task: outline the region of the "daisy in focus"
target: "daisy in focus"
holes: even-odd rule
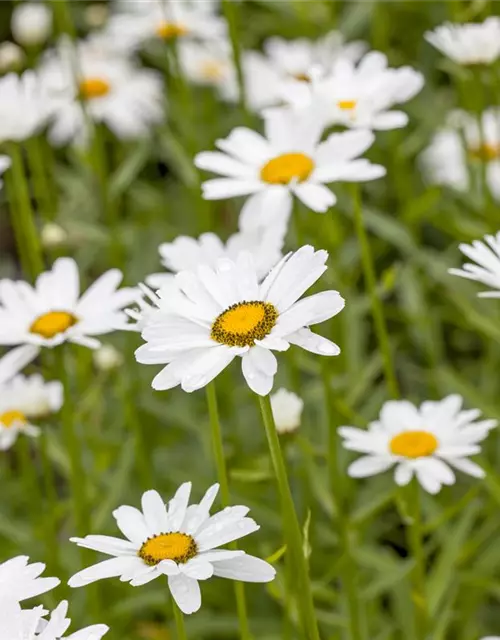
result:
[[[338,429],[339,433],[344,439],[344,448],[365,454],[350,465],[348,472],[351,477],[361,478],[375,475],[395,466],[394,478],[397,485],[407,485],[414,475],[422,487],[431,494],[439,493],[442,485],[451,485],[455,483],[455,475],[451,467],[477,478],[484,478],[485,472],[468,457],[480,453],[479,443],[487,437],[490,430],[498,425],[496,420],[475,421],[482,413],[478,410],[462,410],[463,398],[458,395],[451,395],[440,401],[428,401],[417,407],[407,401],[388,401],[383,406],[378,420],[369,424],[368,430],[345,426]]]
[[[116,13],[110,18],[106,28],[106,32],[112,40],[120,43],[124,50],[135,49],[155,40],[165,42],[184,39],[219,40],[225,37],[227,29],[224,19],[217,15],[215,9],[215,4],[207,1],[199,2],[187,0],[170,0],[166,2],[159,0],[125,0],[116,3]]]
[[[5,450],[11,447],[17,439],[18,435],[23,434],[33,437],[38,437],[40,430],[30,422],[43,417],[60,409],[63,401],[63,387],[59,381],[45,382],[40,374],[35,374],[29,377],[19,374],[20,370],[30,362],[36,354],[36,347],[28,345],[12,350],[0,360],[0,450]]]
[[[491,16],[481,23],[471,23],[459,24],[447,23],[425,33],[425,39],[438,50],[453,61],[461,65],[491,64],[500,57],[500,18]]]
[[[278,364],[273,351],[286,351],[292,343],[318,355],[333,356],[340,354],[340,348],[331,341],[312,332],[309,326],[323,322],[333,317],[343,309],[345,302],[337,291],[325,291],[300,299],[303,294],[317,281],[326,270],[327,251],[314,251],[312,246],[306,246],[284,257],[260,284],[251,255],[245,252],[239,254],[234,262],[228,259],[221,259],[215,268],[204,265],[191,272],[182,272],[175,277],[176,292],[171,288],[158,290],[155,311],[148,310],[142,336],[146,343],[136,351],[136,360],[143,364],[167,364],[154,379],[152,385],[155,390],[165,390],[180,385],[185,392],[192,392],[203,387],[212,380],[238,356],[242,358],[242,372],[249,387],[258,395],[266,395],[271,391]]]
[[[283,100],[293,108],[303,109],[313,104],[322,114],[326,125],[342,125],[349,128],[363,128],[375,130],[387,130],[404,127],[408,122],[408,115],[402,111],[393,109],[394,106],[407,102],[420,92],[424,83],[423,74],[408,66],[395,69],[388,67],[387,57],[380,52],[372,51],[364,56],[356,66],[352,60],[341,59],[336,62],[328,75],[314,74],[309,83],[294,80],[282,85],[281,94]]]
[[[156,491],[146,491],[142,497],[142,511],[130,506],[121,506],[112,513],[118,526],[127,539],[96,535],[89,535],[84,538],[71,538],[80,546],[102,552],[113,557],[83,570],[73,576],[68,583],[71,587],[81,587],[101,579],[115,577],[134,586],[140,586],[162,576],[167,576],[169,589],[178,607],[187,615],[198,611],[201,605],[200,580],[206,580],[214,576],[249,582],[268,582],[274,579],[276,572],[270,564],[243,551],[226,550],[219,547],[257,531],[259,527],[252,518],[246,517],[249,509],[243,506],[228,507],[212,516],[210,511],[219,489],[218,484],[211,486],[199,503],[188,506],[192,483],[188,482],[181,485],[167,506]]]
[[[245,231],[273,224],[278,220],[287,220],[291,212],[294,195],[310,209],[322,213],[335,204],[337,198],[325,184],[339,181],[362,182],[376,179],[386,174],[385,168],[360,157],[374,142],[374,134],[369,131],[357,131],[331,134],[324,142],[320,142],[323,129],[323,124],[314,108],[298,112],[290,110],[275,109],[265,119],[265,137],[249,128],[239,127],[233,130],[227,138],[217,140],[216,145],[221,151],[199,153],[195,158],[195,163],[198,168],[213,172],[224,177],[210,180],[202,184],[204,198],[210,200],[224,199],[237,196],[249,196],[240,214],[240,230]]]
[[[28,564],[29,560],[28,556],[17,556],[6,561],[0,564],[0,601],[4,601],[21,602],[27,599],[40,595],[57,587],[60,583],[59,578],[46,578],[39,577],[45,569],[45,564],[40,563]]]
[[[0,640],[100,640],[110,628],[102,624],[90,626],[66,636],[64,634],[71,624],[71,620],[67,618],[68,603],[64,600],[52,612],[48,621],[46,617],[47,613],[41,605],[30,610],[22,610],[17,602],[1,601],[2,615],[0,621]]]
[[[451,268],[447,273],[468,279],[477,281],[495,290],[493,291],[486,291],[478,293],[478,297],[495,298],[500,297],[500,231],[495,236],[491,235],[486,235],[483,240],[474,240],[471,245],[463,243],[459,245],[460,251],[473,262],[463,264],[461,269]]]
[[[284,434],[292,433],[298,429],[300,425],[304,402],[298,395],[283,388],[280,388],[270,396],[270,400],[277,433]]]
[[[123,276],[119,269],[111,269],[98,278],[84,293],[80,296],[80,279],[77,264],[72,258],[58,258],[50,270],[39,275],[34,286],[24,281],[0,280],[0,344],[7,345],[31,344],[41,347],[54,347],[66,341],[92,348],[100,347],[100,342],[94,337],[111,332],[124,316],[122,309],[137,300],[139,293],[135,288],[118,288]]]
[[[428,148],[422,153],[422,162],[428,179],[431,183],[448,186],[459,191],[468,191],[475,176],[480,182],[480,174],[479,169],[483,163],[486,168],[486,183],[492,195],[496,200],[500,200],[500,108],[490,108],[482,113],[479,126],[477,119],[468,113],[457,111],[451,113],[444,128],[436,133]]]
[[[265,229],[236,233],[229,237],[225,244],[215,233],[204,233],[197,239],[186,236],[179,236],[172,242],[160,244],[159,251],[163,266],[173,273],[169,274],[164,273],[152,274],[146,278],[146,283],[157,290],[172,280],[173,274],[186,270],[193,270],[204,264],[215,268],[218,261],[223,258],[236,259],[240,251],[247,251],[252,254],[259,279],[263,278],[282,257],[282,249],[284,242],[284,225],[279,227],[274,225]]]
[[[33,72],[27,71],[20,75],[12,73],[0,78],[0,142],[13,141],[24,141],[37,133],[46,125],[51,114],[52,102],[44,84]],[[0,168],[0,172],[5,171],[4,160]]]
[[[95,41],[79,42],[76,46],[63,39],[57,49],[48,53],[40,66],[39,75],[53,102],[53,122],[49,131],[49,138],[53,144],[60,145],[72,142],[83,146],[89,139],[88,119],[94,123],[104,123],[119,139],[133,139],[147,136],[152,127],[160,123],[164,116],[163,84],[160,75],[155,71],[140,67],[124,56],[113,55],[104,47],[98,47]]]

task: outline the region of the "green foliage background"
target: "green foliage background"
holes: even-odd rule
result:
[[[379,133],[369,156],[389,169],[387,177],[363,187],[363,205],[403,396],[417,403],[457,392],[489,417],[499,417],[500,312],[496,301],[476,299],[477,286],[448,275],[446,269],[461,262],[457,244],[499,230],[500,206],[483,200],[479,189],[461,195],[424,184],[417,158],[450,109],[459,106],[475,109],[497,103],[493,90],[485,90],[481,100],[470,90],[460,97],[456,89],[457,73],[468,83],[468,72],[455,69],[424,41],[423,32],[447,20],[476,20],[500,12],[496,2],[336,2],[330,1],[262,2],[248,0],[238,5],[240,38],[244,48],[258,48],[269,35],[316,38],[333,28],[386,53],[392,66],[409,64],[423,72],[427,81],[421,94],[404,107],[411,119],[406,129]],[[259,120],[219,101],[211,90],[182,86],[168,78],[168,119],[150,140],[126,145],[107,135],[107,189],[113,218],[104,220],[91,157],[69,149],[54,152],[58,203],[50,215],[69,232],[68,246],[47,252],[47,265],[60,254],[77,258],[85,285],[112,265],[123,267],[127,284],[134,284],[159,269],[158,243],[213,229],[225,237],[236,230],[240,201],[203,203],[192,157],[239,124],[260,127]],[[281,355],[277,384],[297,391],[305,400],[304,422],[297,436],[284,442],[297,508],[307,536],[317,613],[324,638],[346,638],[346,609],[339,574],[343,563],[326,469],[328,429],[343,424],[362,425],[374,418],[387,396],[353,227],[351,194],[347,187],[338,186],[338,204],[324,216],[300,209],[286,246],[292,250],[305,241],[330,252],[329,268],[320,288],[336,287],[347,300],[345,311],[320,330],[340,343],[343,355],[328,362],[297,349]],[[90,353],[82,348],[69,348],[65,365],[72,385],[72,414],[79,434],[91,520],[90,533],[117,534],[111,512],[121,503],[137,505],[144,490],[154,487],[168,498],[179,483],[192,479],[195,498],[216,480],[204,393],[153,392],[149,384],[156,368],[137,365],[132,352],[142,342],[136,334],[119,334],[108,339],[124,353],[125,365],[107,374],[95,370]],[[500,435],[491,433],[480,463],[490,472],[483,482],[460,476],[456,485],[423,500],[428,574],[426,595],[433,620],[432,640],[473,640],[500,631]],[[48,574],[67,578],[99,554],[82,554],[68,539],[74,533],[67,481],[69,464],[57,415],[44,426],[44,437],[58,486],[55,512],[46,497],[37,441],[11,450],[0,458],[0,560],[20,553],[48,563]],[[414,639],[410,569],[404,526],[391,473],[364,481],[343,480],[350,516],[350,533],[361,575],[359,586],[368,638],[374,640]],[[262,529],[244,541],[245,550],[265,558],[284,551],[279,506],[258,409],[235,363],[217,381],[233,504],[248,504]],[[74,592],[63,585],[44,599],[50,606],[68,595],[75,627],[103,621],[111,626],[109,638],[162,640],[171,636],[172,622],[166,584],[156,581],[137,590],[116,580],[107,580]],[[239,637],[231,583],[216,578],[202,584],[203,608],[187,620],[188,637],[216,640]],[[275,561],[279,576],[273,584],[247,586],[252,633],[263,640],[296,637],[283,615],[283,556]],[[2,191],[0,276],[21,277],[8,222],[9,205]],[[143,53],[144,64],[164,68],[164,51],[152,47]],[[56,359],[45,356],[39,364],[49,380],[57,375]],[[79,32],[84,34],[83,1],[70,4]],[[53,544],[46,546],[47,527],[58,524]],[[344,468],[353,456],[344,453]],[[10,7],[2,2],[2,17]],[[145,451],[138,443],[143,433]]]

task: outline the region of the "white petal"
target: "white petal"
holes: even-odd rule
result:
[[[198,611],[201,606],[201,594],[198,582],[182,574],[171,576],[168,577],[168,584],[173,597],[178,607],[185,614],[191,614]]]
[[[179,566],[172,560],[162,560],[157,566],[158,571],[164,575],[171,576],[178,575],[180,572]]]
[[[243,164],[223,153],[217,152],[202,152],[195,156],[194,161],[195,166],[201,169],[220,175],[239,178],[251,178],[256,177],[256,171],[255,167]]]
[[[264,188],[247,199],[241,210],[239,218],[239,227],[241,231],[250,232],[260,228],[269,228],[270,225],[279,224],[285,228],[291,215],[293,201],[292,196],[288,188],[284,186],[270,186]]]
[[[368,455],[360,458],[351,464],[348,469],[349,476],[357,478],[363,478],[383,472],[389,468],[395,463],[393,458],[386,456],[374,456]]]
[[[259,558],[245,554],[237,558],[222,561],[214,563],[214,575],[225,578],[247,582],[263,583],[271,581],[275,578],[276,572],[272,565]]]
[[[271,352],[259,347],[253,347],[242,357],[242,371],[246,381],[252,391],[261,396],[269,394],[272,389],[274,378],[273,368],[275,369],[276,358]],[[269,354],[274,358],[274,363],[266,363],[267,358],[263,358],[258,355],[262,352]],[[262,371],[266,366],[269,371]],[[257,355],[253,352],[259,350]]]
[[[169,525],[172,531],[179,531],[180,528],[185,517],[192,486],[192,482],[185,482],[179,487],[174,496],[169,502],[168,509],[168,515]]]
[[[305,182],[294,186],[293,190],[295,194],[307,207],[316,212],[324,213],[336,203],[336,196],[325,186],[321,184],[315,184],[311,182]]]
[[[146,524],[142,513],[134,507],[124,505],[115,510],[113,514],[122,533],[132,542],[140,545],[150,537],[154,532],[149,529]]]
[[[84,538],[72,537],[69,541],[76,543],[78,546],[90,549],[111,555],[118,556],[129,554],[136,554],[138,549],[138,545],[129,541],[109,536],[99,535],[89,535]]]
[[[68,585],[73,588],[85,586],[91,583],[102,579],[119,576],[126,572],[133,571],[135,567],[139,572],[143,568],[144,562],[138,557],[128,557],[118,557],[106,560],[82,570],[70,578]]]
[[[289,309],[279,316],[276,333],[286,335],[304,327],[319,323],[329,319],[340,312],[345,307],[345,301],[340,294],[336,291],[331,290],[312,295],[302,299],[292,305]]]
[[[287,341],[315,354],[327,356],[336,356],[340,354],[340,347],[328,339],[314,333],[310,330],[305,328],[286,336]]]
[[[142,506],[144,517],[146,524],[151,531],[157,533],[161,533],[169,531],[169,526],[166,506],[163,500],[157,491],[151,490],[144,493],[142,497]]]
[[[226,178],[219,178],[206,181],[202,185],[203,195],[204,199],[213,200],[223,199],[252,194],[260,190],[262,187],[261,183],[257,181]]]
[[[182,531],[189,534],[195,534],[200,527],[208,518],[212,506],[218,493],[220,485],[216,483],[209,488],[198,505],[192,505],[194,508],[191,514],[187,515],[181,527]]]
[[[413,470],[412,466],[403,461],[396,466],[394,477],[396,483],[400,486],[404,486],[408,484],[412,479],[414,470]]]
[[[190,560],[183,565],[180,565],[180,571],[189,577],[198,580],[205,580],[210,578],[214,573],[214,568],[211,563],[202,559],[202,557],[198,557]]]
[[[465,458],[450,458],[446,460],[449,464],[453,466],[457,469],[467,474],[477,478],[484,478],[486,475],[485,471],[478,465],[472,461]]]
[[[206,551],[221,546],[257,531],[260,528],[253,519],[246,517],[230,523],[209,525],[196,536],[196,541],[200,552]]]

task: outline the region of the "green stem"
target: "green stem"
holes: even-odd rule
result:
[[[359,187],[353,184],[353,190],[354,220],[359,243],[360,247],[365,283],[368,289],[371,302],[373,319],[375,326],[375,330],[382,356],[385,376],[389,392],[392,397],[397,398],[399,395],[398,385],[395,373],[388,331],[383,311],[382,303],[377,291],[377,282],[374,263],[368,238],[364,223]]]
[[[211,382],[206,387],[206,394],[209,416],[211,430],[212,442],[220,487],[221,502],[223,507],[229,506],[230,501],[230,497],[226,463],[223,447],[222,433],[219,416],[215,382]],[[244,586],[240,581],[235,581],[234,586],[240,630],[240,637],[244,640],[251,638],[248,619]],[[232,543],[229,548],[236,550],[238,544]]]
[[[232,0],[222,0],[222,10],[228,24],[230,41],[231,43],[233,59],[237,75],[239,94],[239,99],[240,107],[248,119],[249,116],[246,103],[246,93],[244,75],[242,64],[242,57],[240,37],[237,18],[237,12],[238,8]]]
[[[57,515],[58,509],[58,499],[53,467],[48,455],[46,434],[45,428],[39,439],[39,453],[41,462],[44,488],[46,511],[44,518],[45,527],[45,532],[47,543],[47,556],[49,560],[49,567],[57,576],[60,572],[59,552],[59,545],[53,543],[57,539],[58,525],[58,519]]]
[[[309,567],[304,553],[302,535],[291,492],[284,460],[274,420],[269,396],[259,397],[260,407],[267,438],[270,454],[278,486],[282,507],[287,544],[293,560],[296,579],[296,596],[300,607],[302,622],[305,634],[309,640],[320,640],[316,617],[309,574]]]
[[[89,528],[89,521],[85,483],[85,476],[81,454],[81,448],[75,425],[75,413],[72,401],[71,388],[69,382],[68,370],[69,363],[64,345],[57,348],[56,354],[57,362],[57,376],[64,386],[64,401],[61,411],[62,430],[70,465],[70,478],[71,496],[73,508],[73,514],[77,535],[85,535]]]
[[[120,390],[123,400],[126,425],[131,425],[135,435],[135,456],[138,474],[144,489],[152,487],[152,464],[150,460],[146,434],[142,422],[138,413],[136,402],[137,395],[133,379],[120,376]]]
[[[44,219],[49,221],[55,218],[56,209],[54,193],[54,185],[49,177],[51,174],[51,163],[52,159],[46,152],[44,141],[39,136],[26,141],[27,156],[33,178],[33,183],[38,212],[42,214]]]
[[[176,626],[177,636],[177,640],[187,640],[187,636],[185,628],[184,620],[184,616],[182,612],[177,605],[172,596],[172,601],[174,617]]]
[[[424,640],[427,636],[427,622],[428,618],[425,585],[426,573],[425,562],[425,552],[423,544],[423,536],[421,515],[420,494],[420,486],[415,478],[408,488],[408,512],[411,519],[408,528],[408,539],[409,545],[415,564],[413,572],[413,599],[416,630],[418,640]]]
[[[25,171],[21,148],[15,143],[8,143],[8,152],[12,162],[11,167],[6,174],[8,178],[7,183],[10,202],[12,223],[23,268],[27,276],[34,280],[38,274],[44,270],[43,258],[35,222],[33,209],[31,203],[30,191]]]

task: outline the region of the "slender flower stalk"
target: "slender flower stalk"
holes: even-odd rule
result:
[[[233,59],[237,75],[239,94],[239,101],[242,111],[248,116],[246,100],[245,80],[242,66],[242,62],[240,38],[237,20],[237,8],[232,0],[222,0],[222,9],[225,17],[228,23],[229,32],[229,36],[231,44]]]
[[[303,627],[307,637],[311,640],[320,640],[316,617],[309,574],[309,567],[303,549],[302,535],[289,484],[287,472],[275,424],[269,396],[259,396],[260,407],[267,438],[271,458],[277,482],[282,506],[285,532],[294,567],[294,573],[296,577],[296,586]]]
[[[352,194],[353,192],[354,220],[361,252],[362,263],[365,281],[369,292],[375,329],[376,334],[383,360],[384,373],[390,395],[394,398],[399,397],[399,390],[395,372],[388,331],[381,301],[377,291],[377,282],[373,257],[364,223],[359,187],[353,184]]]
[[[23,268],[33,281],[43,269],[43,259],[31,203],[29,186],[25,171],[21,148],[15,143],[8,143],[8,150],[12,164],[7,176],[12,222]]]
[[[187,640],[187,635],[184,622],[184,615],[175,602],[172,597],[172,604],[177,634],[177,640]]]
[[[206,386],[206,394],[214,454],[220,487],[221,502],[223,507],[229,506],[230,502],[230,497],[226,464],[224,455],[222,434],[219,416],[215,382],[214,381]],[[235,594],[241,635],[242,640],[248,640],[251,636],[249,626],[244,586],[240,581],[234,581]],[[237,543],[234,542],[228,547],[233,550],[237,550]]]
[[[418,640],[426,640],[428,629],[428,618],[427,603],[425,587],[426,576],[425,561],[425,552],[423,542],[420,496],[420,487],[418,482],[415,478],[407,488],[408,502],[408,513],[410,520],[408,527],[408,539],[409,545],[415,564],[413,572],[413,600],[415,620],[416,636]]]
[[[54,169],[52,165],[52,159],[47,152],[47,146],[44,141],[39,137],[34,137],[26,142],[27,157],[33,179],[33,185],[38,211],[46,222],[54,219],[56,211],[56,204],[57,198],[55,192],[54,185],[51,176]]]

